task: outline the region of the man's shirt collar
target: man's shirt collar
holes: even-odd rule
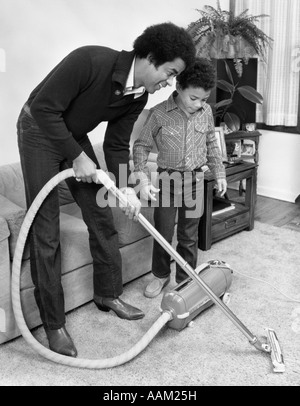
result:
[[[138,88],[134,88],[134,71],[135,67],[136,57],[135,57],[132,63],[130,70],[125,87],[124,93],[124,96],[132,94],[136,95],[133,97],[137,98],[141,96],[145,93],[145,88],[146,87],[142,86]]]

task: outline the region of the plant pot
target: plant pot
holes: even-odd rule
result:
[[[211,35],[203,36],[200,40],[196,47],[198,57],[202,57],[210,59],[243,59],[247,63],[250,58],[254,57],[256,53],[254,49],[244,38],[240,36],[234,37],[230,35],[218,35],[218,33],[215,37]]]
[[[210,55],[210,58],[217,59],[222,59],[226,57],[226,48],[224,51],[224,37],[219,35],[217,35],[211,47],[209,55]]]
[[[236,58],[238,58],[242,59],[247,63],[249,59],[256,56],[256,52],[255,50],[243,37],[239,36],[235,38],[235,40]]]
[[[233,43],[229,43],[228,48],[227,56],[225,56],[229,59],[233,59],[237,57],[236,53],[235,44]]]

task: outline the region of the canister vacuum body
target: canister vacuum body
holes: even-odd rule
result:
[[[190,277],[177,285],[172,291],[171,291],[164,294],[161,305],[162,311],[168,311],[172,314],[172,318],[167,325],[171,328],[180,331],[190,324],[190,322],[202,312],[213,304],[213,302],[200,286]],[[210,288],[216,296],[221,297],[227,292],[232,282],[232,270],[229,265],[222,261],[216,260],[214,261],[209,261],[196,268],[195,271],[199,276]]]

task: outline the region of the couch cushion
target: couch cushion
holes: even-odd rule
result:
[[[60,229],[61,259],[63,274],[64,275],[75,270],[92,263],[93,261],[90,253],[88,232],[85,223],[82,221],[80,208],[74,203],[62,207],[61,210],[60,220],[61,224]],[[143,239],[149,235],[146,229],[140,224],[131,220],[118,208],[112,208],[115,221],[119,235],[119,240],[120,248]],[[32,286],[32,281],[30,273],[30,265],[28,260],[24,260],[22,265],[21,282],[22,289],[26,289]],[[153,209],[144,207],[141,213],[153,224]],[[66,213],[68,210],[69,214]]]
[[[123,212],[120,208],[116,207],[112,207],[112,210],[116,229],[117,229],[119,237],[119,246],[122,247],[129,244],[133,243],[149,235],[148,231],[138,222],[129,219]],[[78,219],[82,219],[81,210],[77,204],[75,203],[61,207],[61,212]],[[152,225],[153,223],[153,208],[147,207],[142,207],[141,212]]]
[[[87,228],[84,222],[79,218],[61,212],[60,219],[61,224],[60,231],[61,256],[62,274],[64,275],[75,270],[92,263],[92,259],[89,248],[89,241]],[[33,286],[30,271],[30,261],[27,260],[22,262],[21,285],[22,290]]]
[[[122,247],[131,244],[144,238],[149,236],[149,232],[138,222],[136,222],[128,218],[120,208],[116,207],[112,207],[113,214],[115,226],[118,232],[119,240],[119,246]],[[141,213],[153,226],[153,208],[147,207],[142,207]]]
[[[26,210],[23,208],[15,204],[4,196],[0,195],[0,200],[1,216],[6,219],[10,233],[9,239],[10,255],[10,259],[13,260],[13,258],[20,230],[26,214]],[[29,247],[27,243],[24,250],[23,259],[29,258]]]
[[[64,274],[74,270],[92,262],[89,246],[89,238],[86,224],[79,218],[69,215],[65,213],[61,213],[60,218],[61,225],[60,226],[60,238],[62,257],[62,268]]]
[[[23,208],[26,208],[26,204],[24,184],[23,176],[21,168],[20,162],[10,164],[1,166],[0,175],[0,194],[4,196],[17,205]],[[63,181],[58,185],[59,191],[60,205],[75,202],[71,194],[65,181]]]
[[[26,208],[24,185],[20,162],[14,163],[1,166],[0,175],[0,194],[6,197],[6,198],[22,208]]]

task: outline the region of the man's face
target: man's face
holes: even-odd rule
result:
[[[177,58],[171,62],[167,62],[155,68],[155,64],[151,62],[147,65],[147,68],[144,73],[144,85],[148,93],[152,94],[162,88],[168,86],[166,85],[172,86],[173,82],[173,79],[185,69],[185,63],[181,58]]]
[[[211,90],[206,91],[202,88],[198,87],[189,87],[183,90],[181,88],[177,83],[176,91],[177,89],[178,95],[176,101],[180,108],[189,114],[193,114],[201,109],[206,102],[210,95]]]

